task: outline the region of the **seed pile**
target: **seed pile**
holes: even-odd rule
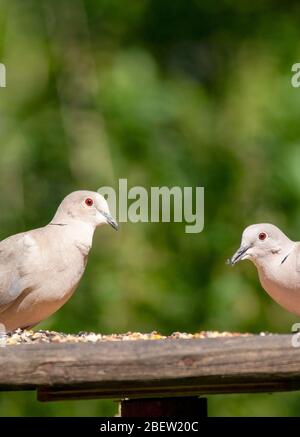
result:
[[[112,341],[123,341],[146,340],[180,339],[199,339],[212,338],[227,337],[248,336],[252,334],[245,334],[228,332],[204,331],[192,334],[190,333],[185,333],[175,332],[169,336],[165,336],[155,331],[148,333],[130,332],[123,334],[116,334],[104,335],[99,333],[89,332],[80,332],[77,334],[68,334],[59,332],[44,330],[32,331],[34,330],[23,330],[20,329],[8,334],[5,339],[6,345],[28,344],[43,343],[94,343]],[[264,332],[259,335],[266,335]]]

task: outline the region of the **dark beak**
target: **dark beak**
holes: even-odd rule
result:
[[[227,264],[234,265],[241,260],[243,256],[251,246],[241,246],[231,258],[227,260]]]
[[[114,228],[112,229],[118,230],[119,227],[118,224],[114,218],[109,214],[103,211],[101,211],[101,214],[105,217],[108,224]]]

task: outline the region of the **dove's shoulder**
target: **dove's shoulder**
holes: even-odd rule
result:
[[[19,233],[0,241],[0,272],[2,266],[7,263],[12,261],[18,258],[18,262],[22,260],[18,257],[23,256],[29,251],[33,248],[38,247],[38,237],[41,232],[43,228],[39,228],[31,231]]]
[[[20,233],[9,237],[5,239],[0,242],[0,272],[2,267],[3,268],[6,263],[10,261],[18,255],[22,249],[23,244],[22,244],[26,235],[26,233]]]

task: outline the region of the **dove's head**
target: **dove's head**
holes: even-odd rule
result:
[[[233,265],[242,260],[249,259],[255,263],[258,264],[267,257],[273,257],[289,248],[293,243],[281,230],[272,224],[264,223],[260,224],[254,224],[247,227],[242,234],[241,246],[227,263]]]
[[[54,224],[65,223],[77,221],[88,223],[95,227],[105,224],[109,224],[116,230],[119,228],[117,223],[110,213],[107,202],[101,194],[91,191],[76,191],[64,198],[58,209],[54,218],[51,223]]]

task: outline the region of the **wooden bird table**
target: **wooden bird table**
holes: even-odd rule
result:
[[[300,390],[300,350],[292,345],[292,335],[250,335],[242,336],[196,339],[177,339],[118,341],[106,341],[94,343],[46,343],[12,345],[0,348],[0,391],[21,390],[37,390],[37,396],[39,401],[53,401],[79,399],[111,398],[121,401],[121,412],[123,417],[153,416],[157,417],[206,416],[206,399],[199,397],[210,394],[270,392]]]

